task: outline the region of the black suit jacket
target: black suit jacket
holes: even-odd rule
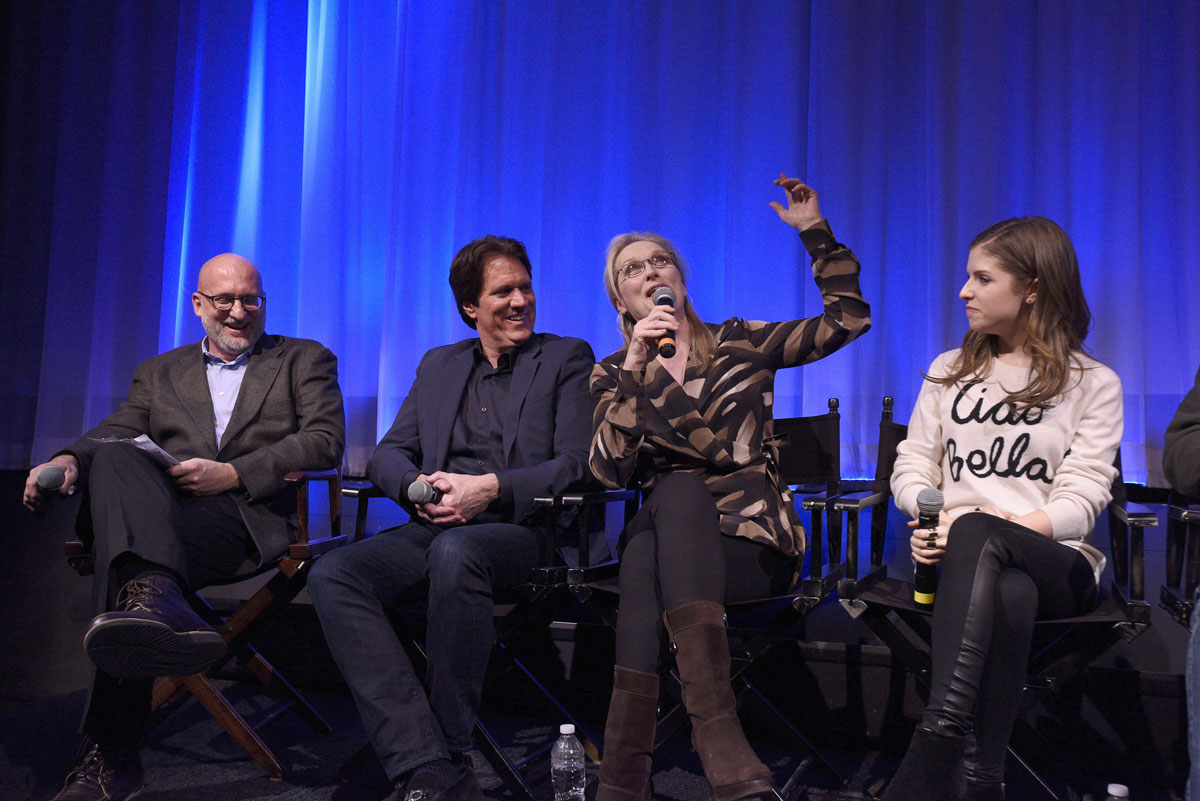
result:
[[[199,457],[234,464],[246,492],[233,492],[243,519],[263,562],[285,551],[294,532],[295,492],[284,483],[283,476],[292,471],[330,469],[340,465],[344,446],[345,419],[334,354],[316,341],[263,334],[251,353],[232,415],[218,449],[214,427],[214,415],[201,345],[196,342],[144,360],[135,370],[129,396],[117,410],[65,450],[78,458],[84,481],[99,437],[126,438],[146,434],[179,461]]]
[[[592,348],[583,340],[536,333],[516,355],[503,424],[503,448],[507,476],[513,491],[513,522],[526,524],[533,512],[533,497],[561,491],[584,478],[591,431],[591,404],[587,382],[594,360]],[[366,473],[372,482],[411,513],[415,511],[407,499],[407,488],[420,473],[428,475],[446,467],[453,424],[473,365],[472,349],[479,340],[470,339],[428,351],[417,367],[416,378],[391,427],[371,456]]]

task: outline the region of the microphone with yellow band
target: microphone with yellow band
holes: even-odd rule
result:
[[[917,498],[918,516],[918,530],[936,529],[939,524],[941,511],[944,505],[944,494],[936,488],[927,488],[920,491]],[[934,604],[937,585],[937,575],[936,566],[918,563],[915,565],[914,602],[919,605],[930,606]]]

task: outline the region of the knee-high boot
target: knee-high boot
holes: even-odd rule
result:
[[[963,736],[943,736],[928,728],[918,727],[899,767],[886,788],[882,801],[951,801],[959,796],[959,783],[951,778],[961,766],[966,742]]]
[[[684,703],[692,723],[692,742],[699,755],[715,801],[730,801],[772,791],[771,772],[757,757],[747,741],[736,713],[736,701],[731,687],[730,660],[723,606],[715,602],[699,601],[668,610],[663,616],[671,639],[682,684]]]
[[[604,737],[604,750],[599,779],[596,801],[650,801],[650,777],[660,683],[659,676],[618,666],[614,669],[614,680]]]

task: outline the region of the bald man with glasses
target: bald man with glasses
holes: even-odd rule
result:
[[[57,494],[85,491],[81,515],[94,533],[95,579],[92,599],[96,615],[85,634],[85,646],[96,670],[81,729],[85,737],[76,763],[56,801],[126,800],[144,789],[139,749],[155,676],[198,674],[225,656],[225,641],[192,610],[185,593],[231,577],[248,558],[263,564],[282,554],[295,536],[295,491],[285,487],[284,476],[291,471],[329,469],[340,465],[344,444],[344,411],[334,355],[318,342],[265,334],[266,298],[258,270],[247,259],[229,252],[210,259],[200,270],[192,303],[206,333],[202,340],[151,358],[136,367],[128,399],[98,425],[47,462],[30,470],[23,501],[32,511],[41,508],[51,495],[36,480],[45,467],[58,467],[65,478]],[[145,435],[170,456],[163,461],[128,441]]]

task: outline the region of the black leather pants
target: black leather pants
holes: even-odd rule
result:
[[[1018,712],[1035,621],[1071,617],[1088,612],[1096,603],[1097,591],[1091,565],[1080,552],[1024,527],[985,513],[971,513],[958,518],[951,527],[933,615],[932,685],[922,725],[941,735],[963,737],[973,732],[976,740],[967,757],[967,779],[977,784],[1001,782],[1007,744]]]

